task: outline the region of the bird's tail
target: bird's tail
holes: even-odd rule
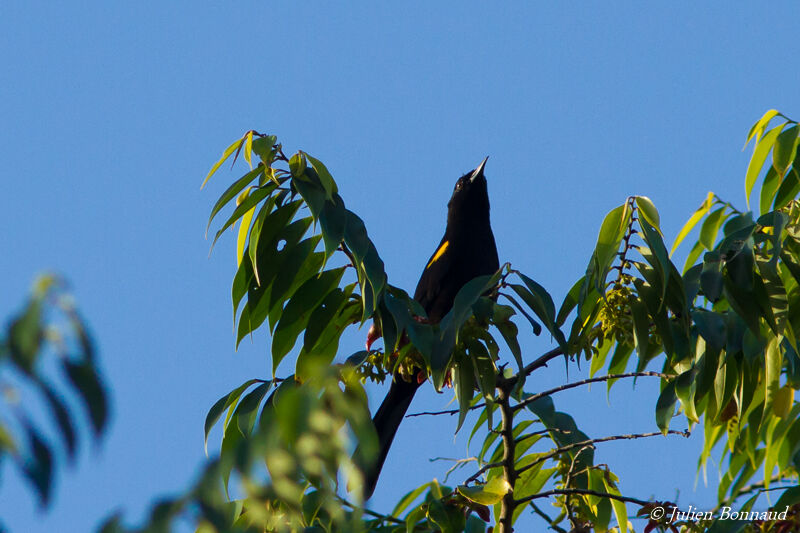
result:
[[[396,433],[406,413],[417,390],[421,384],[416,379],[409,383],[398,376],[394,376],[389,391],[375,415],[373,420],[378,436],[379,454],[365,469],[365,499],[369,499],[374,491],[382,468]]]

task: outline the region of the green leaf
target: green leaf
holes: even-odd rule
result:
[[[42,320],[42,301],[38,298],[33,298],[20,315],[13,320],[8,329],[8,347],[12,360],[20,370],[29,375],[33,374],[35,365],[37,360],[44,336]]]
[[[457,332],[461,327],[472,314],[472,306],[482,295],[496,286],[503,272],[499,271],[492,275],[487,275],[476,277],[468,282],[459,290],[454,299],[452,308],[441,321],[441,329],[444,330],[450,328]]]
[[[321,235],[312,235],[291,248],[282,258],[279,269],[274,278],[269,296],[269,312],[280,306],[291,297],[297,287],[319,271],[322,261],[322,254],[313,252],[321,239]],[[276,323],[271,320],[271,324]]]
[[[352,284],[344,290],[335,289],[327,294],[320,304],[313,312],[309,318],[308,325],[305,330],[303,346],[306,351],[312,351],[326,328],[332,321],[335,316],[339,313],[353,289]]]
[[[406,533],[413,533],[417,529],[417,525],[419,521],[426,517],[426,507],[420,506],[415,509],[408,514],[405,520],[406,528]]]
[[[746,173],[745,188],[748,210],[750,205],[749,199],[757,178],[761,171],[767,156],[772,148],[775,141],[783,128],[783,124],[768,131],[761,140],[757,142]]]
[[[330,364],[336,354],[342,334],[346,327],[359,321],[360,315],[360,307],[357,302],[351,300],[344,304],[339,312],[330,323],[326,324],[317,342],[312,350],[301,349],[296,361],[297,374],[304,377],[311,376],[319,373],[319,369]]]
[[[347,211],[344,206],[344,203],[340,197],[336,196],[330,201],[326,201],[323,207],[319,217],[321,231],[325,245],[326,257],[329,257],[340,245],[343,241],[347,216]]]
[[[268,186],[264,188],[258,188],[239,204],[220,230],[217,231],[212,242],[212,249],[219,238],[222,234],[226,230],[255,206],[272,192],[272,188]]]
[[[534,313],[539,317],[565,352],[567,351],[566,344],[566,340],[562,332],[555,324],[555,309],[553,301],[551,297],[544,288],[533,280],[520,273],[519,275],[529,290],[516,284],[508,284],[525,302]]]
[[[495,326],[500,332],[520,369],[524,366],[522,358],[521,349],[517,338],[518,336],[518,330],[517,325],[510,321],[496,323]]]
[[[337,185],[326,167],[323,163],[307,153],[303,152],[307,160],[309,161],[319,177],[321,183],[325,190],[327,200],[331,200],[338,191]]]
[[[584,284],[585,277],[582,277],[573,285],[566,295],[556,318],[556,323],[559,327],[563,325],[571,312],[578,305],[581,289]]]
[[[507,493],[511,492],[512,488],[508,481],[501,477],[495,477],[483,485],[469,486],[461,485],[457,487],[457,492],[472,502],[484,505],[493,505],[500,502]]]
[[[612,263],[616,257],[622,240],[626,232],[631,215],[628,204],[626,203],[610,211],[606,216],[601,226],[594,254],[596,261],[594,276],[595,276],[595,284],[598,289],[605,283],[605,278]]]
[[[396,517],[401,515],[403,511],[431,486],[431,483],[426,483],[407,493],[400,499],[391,513],[391,515]]]
[[[695,389],[697,374],[697,370],[692,368],[678,376],[673,382],[675,385],[675,394],[681,402],[684,413],[689,421],[696,424],[699,420],[696,410],[695,403]]]
[[[64,441],[68,459],[74,459],[77,446],[77,440],[71,417],[66,406],[55,391],[50,388],[47,384],[40,382],[40,389],[43,393],[47,403],[57,424],[61,436]],[[0,435],[0,459],[3,454],[3,439]]]
[[[252,152],[253,134],[253,130],[249,130],[245,135],[245,142],[243,155],[245,160],[252,169]]]
[[[96,368],[88,361],[77,363],[64,359],[62,365],[70,381],[74,386],[80,397],[89,416],[90,421],[96,437],[101,435],[108,421],[108,408],[106,396]]]
[[[722,263],[719,258],[719,253],[715,251],[706,253],[704,259],[703,268],[700,277],[700,287],[705,297],[712,302],[716,302],[720,298],[723,288]]]
[[[657,230],[659,234],[661,233],[660,226],[660,219],[658,211],[652,201],[647,196],[636,196],[635,201],[641,217]]]
[[[458,363],[455,368],[455,376],[454,387],[459,406],[459,415],[457,424],[456,433],[460,430],[472,404],[476,384],[475,377],[475,370],[470,357],[464,357]]]
[[[315,220],[319,218],[321,212],[326,200],[326,196],[325,191],[315,171],[311,168],[306,168],[304,172],[298,176],[294,176],[292,180],[292,184],[302,196]]]
[[[674,410],[677,399],[675,388],[675,380],[668,383],[661,392],[657,401],[656,408],[656,422],[662,433],[666,435],[669,429],[669,423],[674,414]]]
[[[558,447],[590,440],[586,434],[578,429],[573,417],[565,413],[556,411],[551,397],[542,397],[528,404],[527,408],[539,418],[548,430],[553,430],[551,437]],[[578,448],[566,453],[575,461],[575,471],[581,472],[593,465],[594,449],[585,449],[580,452]],[[586,480],[586,473],[575,477],[576,484],[585,488]]]
[[[540,324],[527,312],[526,308],[522,305],[508,293],[502,293],[500,294],[509,300],[518,311],[528,320],[532,327],[533,333],[537,336],[541,334],[542,328]]]
[[[47,443],[34,429],[26,420],[23,424],[28,435],[29,443],[32,454],[24,463],[22,469],[25,475],[33,484],[38,493],[40,501],[43,505],[48,503],[50,498],[53,479],[53,460],[52,453]]]
[[[264,162],[265,164],[269,164],[272,162],[274,155],[273,149],[277,141],[276,135],[265,135],[254,139],[252,143],[252,151],[256,153]]]
[[[531,468],[522,473],[515,484],[514,491],[514,495],[516,499],[521,499],[535,494],[541,491],[545,484],[549,481],[552,476],[558,472],[558,468],[541,469],[541,464],[536,467]],[[513,521],[515,522],[518,517],[528,506],[518,505],[514,512]],[[518,466],[524,466],[522,463]],[[528,457],[536,457],[529,455]]]
[[[788,205],[800,192],[800,174],[798,174],[798,168],[792,167],[779,187],[774,200],[773,209],[780,209]]]
[[[660,234],[654,227],[645,220],[640,220],[639,224],[643,231],[643,237],[649,248],[656,260],[652,261],[649,257],[645,256],[648,261],[656,271],[661,279],[662,292],[661,295],[662,301],[666,296],[667,292],[669,275],[672,267],[669,256]]]
[[[336,269],[325,271],[317,276],[312,277],[302,284],[293,295],[285,307],[273,334],[271,349],[274,367],[276,366],[293,347],[299,334],[305,329],[312,313],[330,292],[337,287],[345,270],[344,266]]]
[[[215,216],[234,198],[247,186],[261,174],[265,171],[263,166],[260,166],[247,173],[232,184],[219,198],[212,209],[208,222],[206,230],[206,235]],[[274,183],[263,187],[266,188],[270,187],[274,190]]]
[[[700,255],[704,250],[703,245],[698,241],[697,241],[687,256],[683,270],[685,274],[689,270],[694,266],[696,266],[696,262]]]
[[[258,379],[250,379],[232,391],[220,398],[211,408],[208,413],[205,421],[204,430],[205,434],[204,439],[204,445],[206,456],[208,456],[207,446],[208,436],[212,428],[220,418],[223,412],[233,404],[237,402],[243,391],[255,383],[263,381]]]
[[[260,209],[255,221],[250,232],[248,246],[248,253],[251,266],[257,265],[257,256],[258,244],[263,231],[265,222],[273,205],[273,197],[270,197]],[[260,284],[259,272],[254,268],[253,273],[257,284]],[[239,261],[239,267],[241,267],[241,262],[243,259],[243,254],[237,257]]]
[[[244,252],[247,241],[247,238],[250,232],[250,227],[255,211],[255,206],[249,210],[242,216],[237,237],[236,254],[237,261],[240,262]]]
[[[782,182],[782,177],[778,175],[778,174],[772,166],[768,168],[765,178],[764,178],[760,192],[759,209],[762,214],[770,211],[770,205],[772,204],[779,187]]]
[[[640,360],[647,360],[649,351],[649,335],[650,321],[646,306],[641,300],[635,299],[631,299],[630,304],[631,313],[634,327],[634,336],[635,346]]]
[[[783,354],[780,348],[781,339],[773,336],[769,341],[764,352],[765,364],[765,371],[764,380],[766,385],[764,403],[764,408],[761,420],[762,425],[771,414],[771,408],[777,393],[780,388],[780,379],[783,360]]]
[[[224,151],[222,156],[212,167],[201,186],[202,190],[210,178],[227,159],[235,151],[239,149],[244,141],[244,137],[239,139],[233,143]]]
[[[695,211],[679,232],[670,251],[670,255],[672,255],[682,241],[691,231],[694,227],[710,210],[714,203],[714,192],[709,192],[706,198],[699,208]]]
[[[272,384],[268,381],[262,383],[249,392],[239,403],[236,409],[234,418],[237,422],[237,427],[243,436],[249,436],[253,428],[258,411],[258,407]]]
[[[717,209],[710,214],[708,216],[701,226],[699,241],[706,250],[712,250],[714,246],[719,230],[723,222],[727,219],[726,206]]]
[[[795,505],[800,502],[800,486],[795,486],[787,489],[783,492],[777,502],[775,503],[774,508],[778,510],[784,509],[788,506],[791,507]]]
[[[620,532],[627,532],[628,530],[627,512],[625,502],[618,500],[609,498],[611,504],[617,521],[617,527]],[[606,475],[604,478],[604,484],[607,492],[614,495],[621,496],[621,494],[616,485],[609,480]]]
[[[474,340],[469,343],[469,353],[473,360],[475,375],[475,380],[478,385],[483,397],[487,401],[492,401],[496,383],[497,369],[492,358],[482,343]]]
[[[725,348],[726,342],[726,328],[724,319],[719,314],[698,308],[691,311],[693,321],[699,332],[705,340],[710,349],[715,351],[719,351]]]
[[[799,130],[797,124],[784,130],[778,135],[773,148],[773,161],[772,165],[781,177],[784,176],[788,168],[791,164],[796,154],[799,140],[798,135]]]
[[[757,141],[770,121],[776,116],[780,115],[780,112],[774,109],[770,109],[751,127],[745,143],[745,147],[749,143],[751,139],[755,137]]]

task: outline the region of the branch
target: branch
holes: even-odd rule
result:
[[[742,487],[735,496],[731,496],[720,503],[711,511],[715,513],[720,510],[722,506],[731,505],[737,500],[743,496],[756,491],[763,492],[769,492],[775,490],[785,489],[790,487],[770,487],[769,489],[765,488],[765,481],[764,480]],[[788,476],[776,475],[769,480],[770,483],[775,483],[785,481]]]
[[[577,459],[584,450],[589,449],[593,449],[593,445],[587,444],[579,449],[577,453],[572,458],[570,466],[564,480],[564,486],[569,487],[574,471],[575,464]],[[567,517],[574,530],[579,527],[573,517],[574,513],[570,501],[569,495],[565,495],[565,500],[564,502],[567,513]]]
[[[552,395],[554,393],[589,384],[617,379],[635,377],[646,377],[650,376],[664,378],[674,378],[675,376],[670,374],[666,374],[655,372],[646,371],[642,372],[636,372],[620,374],[614,374],[586,379],[581,381],[570,383],[539,393],[530,396],[512,408],[518,410],[543,397]]]
[[[564,430],[555,428],[546,429],[532,432],[519,437],[514,441],[518,444],[528,439],[536,436],[554,433],[569,434],[572,432],[569,430]]]
[[[644,507],[652,502],[642,500],[635,498],[607,493],[586,489],[573,488],[571,489],[555,489],[525,497],[519,500],[515,500],[515,504],[525,504],[535,499],[544,498],[556,495],[588,495],[608,498],[628,503],[633,503]]]
[[[536,514],[548,522],[549,527],[558,533],[567,533],[567,530],[560,527],[553,523],[553,519],[532,502],[530,502],[530,506]]]
[[[538,459],[518,470],[516,474],[520,474],[549,459],[572,449],[598,443],[619,440],[628,440],[665,435],[661,432],[653,432],[649,433],[610,436],[573,443],[560,447],[549,453],[542,456]],[[667,434],[681,435],[685,437],[691,436],[688,429],[685,431],[668,430]]]
[[[359,510],[365,514],[385,521],[390,522],[401,525],[405,525],[405,521],[391,515],[384,515],[356,505],[343,498],[339,497],[338,499],[342,504],[347,506],[354,510]]]
[[[478,477],[490,469],[500,467],[504,465],[503,461],[498,462],[489,463],[480,468],[478,471],[465,480],[464,484],[468,484],[478,479]]]
[[[454,415],[459,413],[461,411],[458,409],[451,409],[453,410],[433,411],[427,411],[409,414],[404,416],[407,418],[423,416],[430,415],[430,416],[447,415]],[[486,406],[485,402],[475,405],[468,408],[469,411],[482,408]]]
[[[514,432],[514,412],[510,404],[511,383],[507,382],[504,386],[500,387],[498,397],[502,418],[501,432],[503,447],[503,456],[502,463],[504,479],[512,489],[515,486],[518,474],[515,468],[515,450],[516,446]],[[513,489],[503,496],[496,532],[501,533],[513,533],[513,519],[514,511],[517,506],[513,496]]]
[[[459,459],[440,457],[435,458],[429,459],[429,462],[442,461],[450,461],[454,462],[454,465],[448,469],[444,477],[443,482],[446,483],[451,473],[453,473],[455,470],[464,466],[468,463],[473,461],[478,462],[478,457],[472,457]]]
[[[521,376],[527,376],[539,368],[547,366],[547,363],[551,360],[559,356],[563,355],[563,350],[559,347],[545,353],[535,360],[521,369],[518,374],[507,378],[498,375],[497,380],[497,388],[508,387],[514,388],[513,387]]]

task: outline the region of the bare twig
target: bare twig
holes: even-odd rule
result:
[[[451,409],[453,410],[431,411],[427,411],[409,414],[405,416],[407,418],[423,416],[453,415],[457,414],[461,411],[458,409]],[[482,408],[486,406],[486,403],[481,403],[474,406],[469,407],[469,410],[474,410]]]
[[[548,522],[549,527],[558,533],[567,533],[567,530],[560,527],[553,523],[553,519],[532,502],[529,503],[529,504],[533,511],[542,518]]]
[[[564,452],[577,448],[581,448],[588,445],[592,446],[597,443],[619,440],[628,440],[665,435],[661,432],[652,432],[650,433],[632,434],[611,436],[577,442],[560,447],[542,456],[538,459],[519,469],[516,474],[520,474],[529,469]],[[666,434],[681,435],[685,437],[691,436],[689,430],[681,431],[669,430]]]
[[[572,431],[553,428],[551,428],[528,433],[518,438],[514,441],[518,444],[526,440],[535,436],[543,435],[553,433],[570,434]]]
[[[593,449],[593,446],[587,444],[579,449],[571,461],[570,467],[566,475],[564,482],[564,487],[569,487],[574,472],[574,468],[578,457],[585,449]],[[571,524],[574,530],[577,526],[576,522],[573,518],[574,513],[570,501],[570,496],[568,493],[565,497],[565,506],[567,513],[567,517]]]
[[[764,480],[742,487],[735,496],[726,499],[718,504],[718,506],[711,511],[715,513],[720,510],[722,506],[727,506],[732,505],[735,501],[744,496],[756,491],[763,492],[768,492],[783,489],[791,487],[784,487],[786,486],[765,488],[766,484]],[[786,476],[776,475],[769,480],[769,483],[775,483],[787,480]]]
[[[391,515],[384,515],[366,508],[358,506],[354,504],[343,498],[339,497],[339,501],[343,504],[355,510],[359,510],[365,514],[382,520],[387,522],[391,522],[397,524],[404,525],[405,521]]]
[[[503,466],[504,462],[500,460],[499,462],[489,463],[480,468],[478,471],[465,480],[464,484],[468,484],[475,481],[484,473],[493,468],[497,468]]]
[[[650,504],[651,502],[635,498],[612,494],[586,489],[572,488],[570,489],[556,489],[550,490],[525,497],[519,500],[515,500],[515,504],[524,504],[536,499],[544,498],[556,495],[588,495],[607,498],[629,503],[633,503],[642,506]]]
[[[429,459],[430,462],[441,461],[449,461],[454,463],[452,467],[448,469],[442,481],[446,483],[449,477],[455,470],[464,466],[468,463],[478,461],[478,457],[472,457],[459,459],[440,457]]]
[[[545,353],[535,360],[521,369],[518,374],[517,374],[506,379],[498,374],[497,383],[498,388],[507,386],[512,388],[520,378],[522,376],[527,376],[539,368],[546,367],[549,361],[559,356],[563,355],[563,350],[559,347]]]
[[[589,384],[617,379],[636,377],[649,377],[672,378],[676,376],[672,375],[655,372],[646,371],[644,372],[636,372],[620,374],[613,374],[591,378],[576,382],[570,383],[539,393],[530,396],[513,407],[514,410],[518,410],[530,404],[543,397],[552,395],[552,394]]]

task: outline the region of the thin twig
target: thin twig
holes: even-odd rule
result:
[[[619,440],[628,440],[665,435],[661,432],[653,432],[649,433],[633,434],[611,436],[577,442],[560,447],[540,457],[540,458],[517,470],[518,475],[537,465],[560,454],[575,448],[583,447],[587,445],[591,446],[597,443]],[[667,434],[680,435],[687,437],[691,436],[688,429],[685,431],[668,430]]]
[[[720,510],[722,506],[728,506],[733,504],[738,499],[748,494],[756,491],[767,492],[774,490],[779,490],[783,488],[790,488],[788,487],[776,487],[767,489],[765,488],[766,482],[763,480],[758,482],[742,487],[735,496],[728,498],[720,503],[720,504],[711,511],[715,513]],[[776,475],[769,480],[769,483],[775,483],[783,481],[787,479],[786,476]]]
[[[568,434],[573,433],[568,430],[564,430],[556,428],[550,428],[529,433],[517,438],[515,441],[516,445],[528,439],[536,436],[554,433]]]
[[[518,410],[530,404],[543,397],[552,395],[552,394],[581,386],[598,382],[608,381],[614,379],[618,379],[636,377],[649,377],[647,376],[666,378],[671,378],[676,377],[673,375],[647,371],[642,372],[636,372],[620,374],[614,374],[586,379],[581,381],[570,383],[539,393],[530,396],[513,407],[514,410]]]
[[[458,409],[451,409],[453,410],[433,411],[427,411],[409,414],[405,415],[406,418],[425,416],[454,415],[459,413],[461,411]],[[486,406],[485,402],[475,405],[468,408],[468,410],[474,410],[482,408]]]
[[[566,533],[568,531],[553,523],[553,519],[532,502],[530,502],[530,506],[535,513],[548,522],[549,527],[558,533]]]
[[[440,457],[429,459],[430,462],[441,461],[450,461],[454,463],[453,466],[448,469],[442,481],[446,483],[449,477],[455,470],[464,466],[469,462],[478,461],[478,457],[472,457],[459,459]]]
[[[480,468],[478,471],[465,480],[464,484],[468,484],[474,481],[477,481],[478,477],[487,471],[491,469],[500,467],[504,465],[504,461],[498,461],[500,462],[489,463]]]
[[[550,490],[525,497],[514,502],[518,504],[524,504],[536,499],[544,498],[556,495],[588,495],[608,498],[627,503],[633,503],[644,507],[652,502],[642,500],[635,498],[607,493],[586,489],[573,488],[571,489],[556,489]]]
[[[549,361],[559,356],[563,355],[563,350],[559,347],[551,350],[545,353],[535,360],[521,369],[518,374],[507,378],[498,375],[498,387],[507,386],[513,387],[520,378],[520,377],[529,375],[534,371],[542,367],[546,367]]]
[[[593,449],[593,446],[587,444],[579,449],[572,459],[569,469],[565,477],[564,484],[565,487],[569,487],[574,472],[574,468],[578,457],[585,449]],[[573,517],[574,513],[570,501],[570,495],[565,495],[565,506],[567,513],[567,517],[574,530],[577,526],[576,522]]]
[[[405,521],[391,515],[384,515],[366,508],[358,506],[354,504],[343,498],[339,497],[340,502],[345,505],[355,510],[359,510],[365,514],[382,520],[402,525],[404,525]]]

